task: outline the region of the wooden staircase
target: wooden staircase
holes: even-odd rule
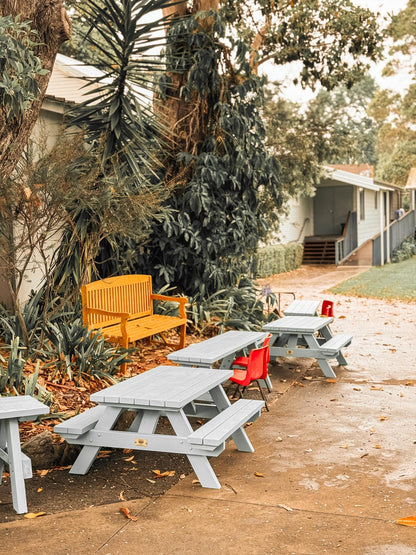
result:
[[[330,265],[336,263],[335,254],[335,244],[338,238],[338,237],[331,236],[325,237],[311,236],[309,237],[305,237],[304,241],[303,264],[326,264]]]

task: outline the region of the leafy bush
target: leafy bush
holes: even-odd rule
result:
[[[105,341],[103,336],[97,330],[90,330],[82,325],[82,321],[78,318],[71,322],[61,320],[54,323],[49,323],[47,333],[50,344],[42,352],[43,359],[52,359],[48,366],[56,365],[56,369],[52,376],[53,378],[58,374],[62,376],[67,376],[77,382],[81,376],[87,375],[107,378],[115,373],[128,356],[128,351],[120,347],[109,346]]]
[[[404,241],[399,247],[394,250],[392,254],[391,261],[394,263],[400,262],[408,259],[416,254],[416,244],[415,239],[412,237]]]
[[[280,244],[276,245],[270,245],[259,249],[253,263],[253,273],[256,278],[263,277],[267,277],[272,275],[287,272],[296,269],[301,265],[303,256],[303,246],[299,243],[290,243],[284,245]]]
[[[268,320],[264,310],[264,305],[260,297],[260,293],[251,280],[241,276],[236,286],[221,290],[205,298],[202,294],[189,299],[189,306],[187,313],[189,325],[201,334],[211,328],[218,328],[221,333],[226,328],[251,330],[260,328]],[[265,296],[269,312],[276,302],[275,296],[270,292]]]

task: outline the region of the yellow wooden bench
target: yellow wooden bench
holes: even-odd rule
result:
[[[83,324],[90,329],[100,329],[106,340],[128,348],[129,343],[156,335],[160,336],[166,345],[175,346],[179,349],[185,347],[186,329],[186,315],[185,306],[188,298],[152,294],[152,279],[150,275],[125,275],[108,278],[83,285],[81,289],[83,316]],[[162,315],[153,313],[153,300],[176,302],[179,303],[179,316]],[[168,343],[162,333],[180,326],[180,338],[177,344]],[[127,368],[125,363],[121,368],[122,373]]]

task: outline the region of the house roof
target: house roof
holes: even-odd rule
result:
[[[335,167],[327,166],[325,171],[327,179],[341,183],[351,185],[375,191],[379,191],[382,187],[374,183],[373,177],[367,177],[359,174],[343,170],[333,168]]]
[[[53,101],[66,103],[67,102],[82,103],[86,98],[85,93],[95,85],[86,85],[86,81],[82,77],[89,77],[93,78],[102,75],[100,71],[92,66],[88,66],[79,61],[60,54],[58,54],[51,74],[47,89],[45,98]]]
[[[412,167],[414,168],[411,168],[409,174],[405,187],[405,189],[409,190],[413,190],[416,189],[416,167]]]

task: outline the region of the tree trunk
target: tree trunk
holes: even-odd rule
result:
[[[0,0],[0,16],[19,15],[22,21],[31,20],[31,27],[37,31],[39,41],[43,44],[35,48],[35,54],[41,59],[43,68],[52,71],[56,56],[61,44],[71,37],[71,23],[63,4],[63,0]],[[9,176],[19,161],[39,114],[51,73],[37,77],[39,90],[37,99],[22,115],[6,125],[5,121],[0,115],[0,178],[4,178]]]

